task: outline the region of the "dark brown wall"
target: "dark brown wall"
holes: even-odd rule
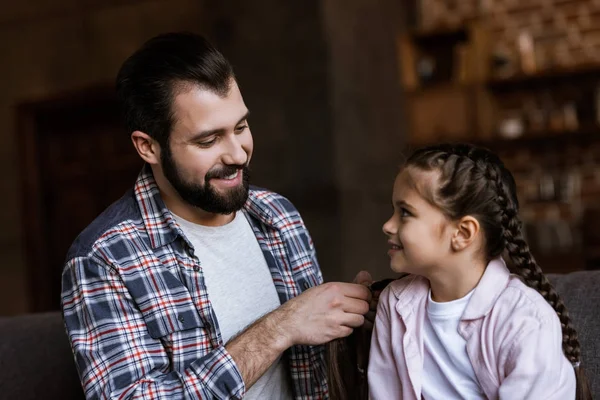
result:
[[[0,230],[0,315],[23,313],[29,310],[21,217],[21,201],[16,142],[15,105],[45,99],[99,84],[111,83],[122,61],[144,41],[157,33],[176,30],[188,30],[203,33],[210,37],[233,63],[244,97],[252,112],[251,122],[256,148],[253,169],[254,182],[288,196],[299,208],[314,238],[326,279],[351,279],[359,269],[370,269],[380,276],[387,274],[386,245],[380,227],[388,214],[391,189],[404,131],[394,42],[402,17],[393,1],[308,0],[300,2],[212,0],[62,1],[33,0],[25,2],[6,2],[0,14],[0,75],[3,79],[3,89],[0,93],[0,169],[5,172],[1,181]]]
[[[330,104],[328,51],[321,18],[320,1],[284,2],[276,0],[245,2],[233,0],[211,1],[201,23],[211,38],[232,62],[243,94],[252,114],[251,125],[255,142],[255,157],[252,164],[253,180],[256,184],[276,191],[288,197],[301,212],[318,246],[319,258],[327,278],[334,276],[339,268],[339,239],[331,232],[339,232],[340,218],[333,152],[332,117]]]
[[[359,269],[370,270],[376,278],[390,275],[387,253],[387,240],[382,233],[382,225],[391,214],[391,196],[393,180],[401,159],[401,153],[405,131],[403,97],[400,90],[398,65],[396,51],[396,38],[401,29],[404,17],[399,2],[391,0],[326,0],[324,4],[325,25],[330,51],[330,86],[333,102],[333,123],[335,168],[340,195],[341,230],[335,233],[341,245],[340,271],[338,277],[345,280],[352,279]]]
[[[18,168],[16,105],[59,96],[66,92],[75,92],[83,88],[113,82],[117,69],[126,56],[149,37],[160,32],[181,29],[197,29],[203,3],[191,0],[85,1],[65,0],[55,1],[33,0],[15,2],[3,2],[0,14],[0,75],[3,79],[0,94],[0,170],[4,171],[0,184],[1,201],[0,206],[0,258],[0,315],[26,312],[30,309],[23,241],[25,229],[21,221],[20,172]]]

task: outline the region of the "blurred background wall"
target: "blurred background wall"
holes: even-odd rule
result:
[[[513,173],[517,182],[521,216],[528,242],[538,262],[546,272],[565,272],[599,267],[600,259],[599,212],[600,177],[600,1],[588,0],[420,0],[406,2],[406,28],[397,39],[403,91],[406,95],[409,147],[440,141],[471,141],[497,151]]]
[[[390,198],[393,179],[403,156],[416,146],[443,141],[471,141],[498,151],[517,178],[527,238],[545,271],[561,272],[598,267],[600,256],[599,222],[600,178],[600,1],[592,0],[308,0],[302,2],[218,0],[33,0],[3,4],[0,16],[0,75],[4,79],[0,93],[0,167],[3,172],[0,217],[0,316],[58,308],[61,268],[67,248],[80,230],[131,186],[141,165],[121,125],[114,102],[113,81],[121,62],[146,40],[162,32],[186,30],[204,34],[231,60],[247,104],[252,111],[251,124],[256,146],[252,167],[253,182],[286,195],[299,208],[313,236],[326,280],[350,280],[362,268],[379,278],[390,275],[381,225],[391,213]]]
[[[252,111],[251,122],[256,148],[252,166],[254,183],[277,191],[289,197],[301,211],[315,241],[326,279],[351,279],[360,268],[387,274],[386,247],[380,227],[389,210],[389,194],[403,139],[402,100],[396,65],[395,40],[402,18],[395,1],[323,1],[284,2],[267,0],[249,2],[235,1],[144,0],[114,1],[37,0],[25,2],[4,2],[0,16],[0,76],[4,77],[0,97],[0,160],[3,173],[0,248],[0,316],[57,308],[64,248],[87,223],[132,184],[138,167],[127,134],[120,129],[112,95],[112,83],[122,61],[149,38],[161,32],[185,30],[201,33],[210,38],[232,62],[246,101]]]

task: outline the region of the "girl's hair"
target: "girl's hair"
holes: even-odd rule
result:
[[[437,172],[437,185],[424,185],[420,194],[433,205],[437,207],[452,220],[457,220],[468,214],[478,219],[485,237],[485,255],[488,261],[506,252],[512,262],[511,272],[521,277],[525,284],[539,292],[555,310],[560,320],[563,334],[563,351],[568,360],[574,365],[577,379],[577,400],[587,400],[592,398],[582,366],[580,346],[576,332],[563,302],[533,257],[522,233],[522,223],[517,214],[519,206],[516,194],[516,185],[513,177],[497,155],[485,149],[465,144],[445,144],[425,147],[414,152],[406,161],[405,169],[429,172]],[[339,386],[339,378],[334,375],[332,386]],[[341,346],[332,344],[329,349],[331,354],[333,346],[339,352]]]
[[[329,395],[331,400],[368,400],[367,374],[368,358],[370,343],[370,337],[363,329],[356,329],[350,336],[329,342],[326,346],[326,358],[327,366]]]

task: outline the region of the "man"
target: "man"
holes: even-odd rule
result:
[[[311,239],[297,210],[287,199],[269,191],[249,187],[248,167],[254,146],[248,123],[248,113],[229,63],[202,37],[191,34],[165,34],[150,40],[124,63],[117,77],[117,89],[133,144],[145,164],[132,190],[110,207],[80,234],[70,249],[63,275],[62,307],[65,321],[86,398],[203,399],[323,399],[329,397],[322,344],[350,334],[353,328],[362,326],[369,307],[370,292],[364,285],[345,283],[323,284]]]

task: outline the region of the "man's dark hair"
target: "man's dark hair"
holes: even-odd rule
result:
[[[224,97],[229,91],[234,74],[230,63],[202,36],[190,33],[167,33],[152,38],[126,60],[119,71],[116,81],[117,94],[128,132],[139,130],[154,138],[164,149],[167,145],[174,121],[172,105],[175,95],[193,85],[212,91]]]

